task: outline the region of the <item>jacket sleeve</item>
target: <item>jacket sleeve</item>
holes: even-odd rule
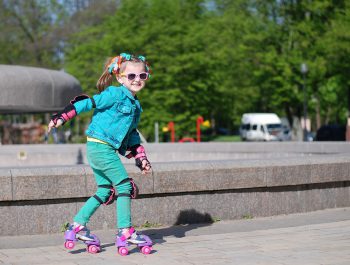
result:
[[[120,93],[117,93],[121,90],[119,89],[113,89],[113,87],[108,87],[108,88],[99,94],[93,96],[93,99],[95,103],[96,107],[96,109],[105,109],[110,107],[116,102],[119,100],[120,100]]]
[[[111,106],[116,102],[118,98],[116,94],[112,89],[108,88],[99,94],[95,95],[91,98],[79,101],[75,103],[74,104],[77,114],[81,114],[79,113],[84,112],[90,111],[92,108],[101,109],[105,109]]]
[[[137,130],[135,128],[130,134],[127,145],[127,149],[128,148],[132,146],[137,145],[141,143],[141,139]]]
[[[73,104],[77,114],[81,114],[79,113],[90,111],[93,107],[93,103],[91,98],[87,98],[89,99],[86,99],[76,102]]]

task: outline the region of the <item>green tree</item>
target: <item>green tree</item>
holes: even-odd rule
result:
[[[103,63],[107,56],[114,56],[122,51],[146,55],[153,69],[152,77],[147,86],[140,94],[144,110],[140,128],[149,140],[153,137],[153,124],[158,121],[161,127],[174,120],[178,137],[195,135],[195,121],[198,115],[215,122],[216,127],[224,126],[233,129],[238,127],[242,113],[247,112],[273,111],[292,120],[293,116],[302,116],[303,98],[303,80],[300,71],[300,63],[307,63],[309,69],[306,86],[308,98],[309,116],[313,119],[315,128],[328,121],[341,121],[344,116],[346,94],[349,90],[346,75],[348,68],[348,51],[347,27],[347,14],[348,6],[342,1],[319,0],[315,1],[263,1],[259,0],[243,1],[154,0],[144,1],[122,1],[115,14],[108,17],[100,23],[86,28],[75,34],[66,46],[66,69],[80,79],[84,88],[89,94],[96,93],[94,84],[102,71]],[[325,47],[326,43],[332,43],[333,37],[340,42]],[[336,58],[338,62],[331,62],[331,58]]]
[[[264,23],[268,26],[264,41],[258,46],[263,49],[259,53],[259,67],[256,71],[256,80],[260,90],[260,110],[270,110],[281,113],[285,112],[290,119],[294,116],[302,116],[303,90],[303,82],[300,67],[301,63],[307,63],[309,70],[306,81],[309,115],[314,121],[314,129],[318,128],[321,124],[328,120],[339,121],[342,111],[337,110],[339,106],[344,106],[342,89],[334,87],[338,78],[333,79],[333,74],[329,71],[327,50],[324,46],[329,29],[338,12],[346,8],[343,1],[300,1],[256,1],[258,13],[262,14]],[[327,97],[331,97],[335,92],[338,96],[338,106],[332,105]]]
[[[203,7],[200,1],[155,1],[123,1],[115,16],[111,16],[106,22],[95,27],[90,27],[76,36],[67,53],[67,69],[79,78],[90,93],[94,93],[95,89],[91,86],[102,71],[102,64],[107,56],[112,56],[124,51],[139,54],[144,54],[150,62],[153,70],[152,77],[146,89],[140,93],[144,109],[141,126],[144,134],[149,137],[153,136],[153,122],[160,122],[162,126],[172,120],[176,123],[179,134],[193,133],[195,126],[195,120],[197,116],[207,110],[207,106],[210,102],[210,93],[206,84],[209,70],[206,66],[206,55],[203,50],[204,28],[200,24],[204,15]],[[142,14],[142,16],[135,16],[135,14]],[[84,38],[84,44],[80,43]]]
[[[2,0],[0,4],[0,15],[1,19],[0,28],[0,46],[2,51],[0,55],[0,63],[38,66],[52,68],[56,69],[61,67],[62,49],[61,44],[62,34],[59,30],[60,24],[66,15],[64,8],[56,1],[37,1],[33,0],[27,1],[12,1]]]
[[[335,11],[334,18],[327,26],[327,31],[324,39],[319,45],[320,49],[324,50],[327,70],[327,79],[323,86],[323,89],[331,90],[334,99],[331,103],[327,102],[323,103],[321,109],[327,113],[327,109],[335,109],[334,114],[336,118],[335,121],[339,122],[339,119],[343,120],[349,116],[350,104],[350,82],[348,76],[350,72],[350,14],[350,4],[344,1],[342,6]],[[326,94],[322,98],[326,101],[330,96]]]

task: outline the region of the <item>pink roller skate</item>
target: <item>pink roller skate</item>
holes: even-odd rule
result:
[[[90,234],[90,230],[85,227],[86,226],[78,225],[70,225],[66,231],[65,232],[65,245],[64,243],[65,248],[70,249],[70,250],[74,248],[76,241],[80,240],[81,241],[86,244],[87,250],[90,253],[94,254],[100,252],[101,248],[100,247],[100,241],[96,235],[92,234]]]
[[[146,255],[150,254],[152,250],[152,244],[153,244],[150,238],[146,235],[141,235],[137,233],[133,227],[129,228],[123,229],[118,229],[118,233],[116,237],[116,245],[118,249],[118,253],[123,256],[126,256],[129,252],[127,247],[131,244],[136,244],[142,253]]]

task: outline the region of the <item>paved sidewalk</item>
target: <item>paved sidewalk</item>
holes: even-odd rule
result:
[[[83,244],[78,244],[74,250],[68,252],[63,246],[63,234],[38,236],[0,237],[0,264],[36,264],[43,264],[47,265],[56,264],[74,265],[103,264],[128,264],[132,265],[149,264],[155,265],[174,264],[238,264],[242,265],[253,264],[266,264],[270,265],[279,264],[319,264],[346,265],[350,264],[350,208],[340,208],[302,214],[245,220],[229,221],[223,221],[212,224],[206,224],[159,228],[145,230],[145,233],[151,236],[155,243],[152,254],[145,256],[132,247],[128,256],[123,257],[118,255],[114,243],[113,231],[96,231],[102,242],[102,252],[98,254],[90,254],[86,252]]]

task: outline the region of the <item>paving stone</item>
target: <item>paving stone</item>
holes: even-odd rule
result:
[[[129,248],[129,255],[125,257],[119,256],[114,245],[113,231],[95,231],[101,236],[103,251],[95,255],[87,253],[84,244],[79,243],[74,250],[69,251],[64,248],[62,235],[29,236],[0,237],[0,264],[47,264],[80,264],[84,265],[103,264],[151,265],[170,264],[176,265],[185,264],[199,265],[210,264],[238,264],[242,265],[259,264],[279,265],[300,264],[316,265],[325,264],[335,264],[344,265],[349,263],[350,257],[350,208],[341,208],[301,214],[280,216],[269,218],[258,218],[251,220],[228,221],[200,226],[196,225],[154,228],[145,230],[144,233],[157,236],[152,254],[147,256],[143,255],[134,247]],[[3,245],[4,241],[8,242],[7,246]],[[14,244],[12,248],[8,247]]]

